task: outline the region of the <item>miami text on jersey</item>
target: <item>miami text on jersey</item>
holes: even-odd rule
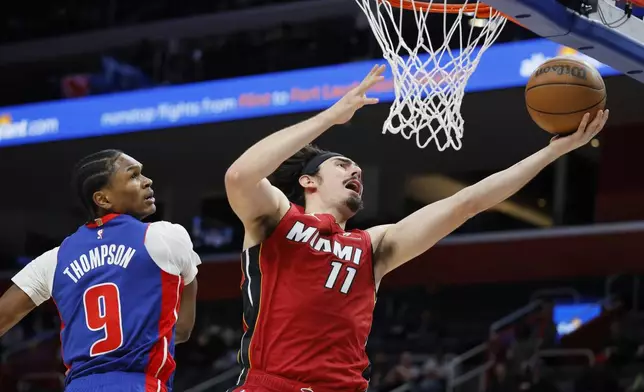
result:
[[[351,261],[355,264],[359,266],[362,253],[362,249],[352,246],[344,246],[340,243],[334,240],[332,243],[330,240],[319,235],[319,230],[314,227],[309,227],[298,221],[296,221],[288,233],[286,238],[292,241],[305,243],[308,242],[311,248],[319,252],[332,253],[340,260]]]
[[[82,278],[84,274],[96,268],[109,265],[119,266],[123,268],[127,268],[136,251],[135,249],[121,245],[110,244],[112,245],[102,245],[91,250],[86,254],[82,254],[77,259],[73,261],[64,269],[63,274],[67,275],[75,284]]]

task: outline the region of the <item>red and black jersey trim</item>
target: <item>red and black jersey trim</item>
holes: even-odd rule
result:
[[[237,387],[241,386],[245,383],[249,370],[252,366],[251,344],[260,314],[261,304],[261,290],[262,276],[260,259],[261,257],[261,244],[260,244],[243,251],[241,256],[242,270],[242,282],[241,287],[243,303],[243,311],[244,333],[241,340],[241,346],[237,357],[242,369],[236,384],[230,391]]]

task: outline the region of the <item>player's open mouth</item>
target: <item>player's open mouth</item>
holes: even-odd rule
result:
[[[358,194],[359,195],[361,195],[362,191],[362,185],[359,180],[354,179],[348,180],[349,181],[345,183],[345,188],[346,188]]]

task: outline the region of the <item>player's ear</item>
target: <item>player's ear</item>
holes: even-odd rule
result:
[[[112,205],[110,201],[110,198],[108,194],[105,190],[101,190],[96,192],[93,194],[93,200],[96,205],[102,209],[107,210],[111,210]]]
[[[299,183],[304,189],[308,189],[312,190],[316,188],[317,184],[315,180],[312,176],[306,175],[302,175],[299,179]]]

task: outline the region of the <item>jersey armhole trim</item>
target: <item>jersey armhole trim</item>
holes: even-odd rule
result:
[[[289,208],[286,212],[280,219],[272,230],[270,234],[259,243],[242,249],[242,253],[255,247],[260,246],[264,244],[273,237],[273,236],[287,218],[288,217],[293,214],[294,209],[296,210],[298,206],[295,204],[289,201]]]
[[[58,261],[58,255],[63,247],[67,241],[71,236],[69,236],[65,238],[58,247],[58,250],[56,254],[56,264]],[[53,297],[53,288],[55,287],[56,283],[56,276],[57,278],[55,271],[54,272],[53,277],[51,280],[51,291],[50,293],[52,299]]]
[[[375,250],[374,252],[371,236],[367,230],[361,230],[362,234],[363,233],[369,248],[369,252],[371,265],[371,273],[372,281],[374,285],[374,289],[376,289],[377,285],[377,284],[375,276]]]
[[[143,243],[145,247],[147,236],[147,235],[151,226],[151,223],[147,223],[144,234]]]

